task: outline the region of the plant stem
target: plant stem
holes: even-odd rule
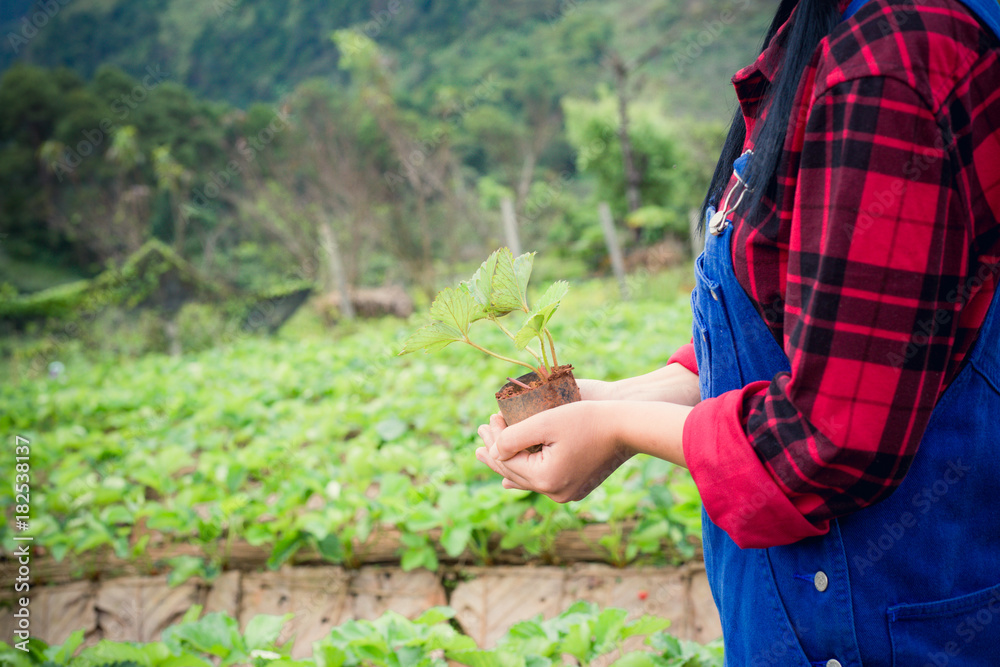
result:
[[[505,335],[512,340],[514,340],[515,336],[507,330],[499,320],[494,317],[490,317],[491,321],[493,321],[501,330]]]
[[[471,346],[489,355],[506,362],[511,363],[525,367],[532,371],[537,371],[537,369],[529,364],[513,359],[504,356],[491,351],[475,343],[466,337],[464,341]]]
[[[541,334],[539,333],[540,348],[547,372],[551,368],[548,363],[548,359],[546,353],[544,341]]]
[[[515,340],[515,336],[500,323],[500,321],[493,317],[490,318],[511,341]],[[534,351],[527,347],[525,347],[525,350],[534,357],[539,364],[541,364],[542,360]]]
[[[530,387],[522,382],[516,379],[512,378],[508,376],[507,380],[512,383],[522,387],[525,389],[530,389]]]
[[[559,365],[557,360],[553,337],[546,327],[544,331],[548,339],[552,355],[552,361],[554,367]]]
[[[544,381],[548,381],[550,373],[546,364],[540,359],[538,355],[532,351],[533,356],[539,361],[539,366],[535,369],[534,369],[539,376]],[[544,355],[544,348],[541,350]],[[526,345],[526,349],[531,350]]]

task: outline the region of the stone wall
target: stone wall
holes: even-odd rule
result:
[[[158,639],[164,627],[177,623],[192,605],[203,604],[206,612],[223,611],[238,619],[242,628],[256,614],[296,614],[283,631],[285,640],[295,635],[294,658],[310,655],[312,642],[326,635],[331,628],[351,619],[373,619],[390,609],[413,619],[430,607],[449,604],[456,610],[458,624],[482,647],[491,647],[510,625],[541,613],[549,619],[579,599],[627,609],[631,618],[650,613],[672,619],[671,632],[681,638],[705,642],[722,635],[702,563],[692,563],[676,568],[620,568],[586,563],[565,567],[492,567],[446,568],[439,572],[420,570],[406,573],[395,567],[368,566],[353,571],[337,567],[288,567],[275,572],[225,572],[211,586],[192,580],[171,589],[164,576],[132,577],[31,588],[32,633],[51,644],[61,644],[71,632],[84,628],[88,645],[103,639],[146,642]],[[0,637],[13,637],[12,616],[0,609]]]

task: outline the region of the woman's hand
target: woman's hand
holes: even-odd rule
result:
[[[681,466],[686,466],[682,440],[684,423],[693,408],[661,401],[621,400],[585,400],[560,406],[540,413],[509,427],[498,413],[492,416],[489,424],[480,426],[478,432],[485,445],[476,450],[477,458],[504,478],[502,483],[505,488],[537,491],[560,503],[584,498],[616,469],[636,453],[649,454]],[[533,452],[528,449],[541,445],[540,450]]]
[[[489,425],[482,425],[478,431],[485,445],[476,450],[477,458],[503,477],[504,488],[538,491],[558,502],[581,500],[635,453],[618,441],[615,431],[616,420],[607,408],[613,404],[587,400],[563,405],[535,415],[508,428],[500,415],[492,415]],[[536,445],[543,445],[539,451],[533,453],[525,450]]]

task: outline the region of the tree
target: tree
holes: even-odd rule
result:
[[[597,201],[608,201],[615,215],[637,230],[645,229],[648,240],[655,240],[667,232],[682,238],[688,234],[690,212],[699,206],[705,186],[701,184],[704,171],[683,136],[688,132],[677,123],[669,121],[657,105],[633,103],[628,136],[641,177],[638,187],[644,205],[633,210],[626,190],[621,145],[616,139],[620,136],[617,100],[608,89],[600,89],[597,102],[566,97],[563,102],[569,140],[578,151],[578,170],[594,177],[596,182],[595,194]]]
[[[171,216],[174,224],[174,235],[173,242],[174,250],[183,256],[187,218],[181,209],[181,203],[186,201],[189,197],[192,174],[173,158],[169,146],[164,145],[153,149],[153,159],[154,171],[157,187],[169,195]]]
[[[395,169],[384,173],[383,180],[390,191],[389,218],[396,254],[408,266],[411,276],[431,299],[435,291],[434,270],[434,240],[437,235],[433,228],[431,208],[443,199],[453,211],[458,210],[452,181],[456,164],[449,149],[447,134],[442,127],[421,128],[419,115],[405,111],[396,104],[388,60],[372,40],[354,31],[343,30],[334,32],[332,37],[341,53],[340,65],[351,74],[353,84],[361,101],[383,134],[396,162]],[[411,203],[417,223],[419,250],[412,244],[407,225],[400,225],[400,220]],[[421,129],[430,130],[427,140],[420,140]],[[443,234],[444,238],[455,239],[454,232]]]

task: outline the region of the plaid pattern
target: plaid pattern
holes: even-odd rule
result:
[[[960,370],[990,304],[1000,270],[1000,55],[997,39],[954,0],[872,0],[822,42],[800,85],[773,196],[765,201],[770,213],[756,226],[735,218],[733,249],[735,274],[789,357],[792,370],[755,391],[744,391],[742,405],[716,418],[740,420],[748,444],[791,503],[814,527],[825,531],[828,521],[877,502],[895,490],[908,470],[936,402]],[[757,62],[737,74],[733,81],[751,132],[762,89],[780,61],[782,40],[779,36]],[[755,489],[732,489],[730,503],[751,495]]]

